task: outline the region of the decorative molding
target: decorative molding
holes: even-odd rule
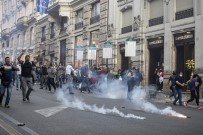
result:
[[[140,19],[140,15],[136,16],[138,17],[134,17],[133,26],[133,31],[135,31],[139,30],[141,18]]]

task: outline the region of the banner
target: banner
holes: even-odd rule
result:
[[[88,60],[96,60],[96,47],[88,47]]]
[[[127,40],[125,46],[125,56],[128,57],[135,57],[136,55],[136,41],[133,41],[133,39],[129,39],[131,40]]]
[[[36,9],[38,10],[36,11],[42,13],[40,14],[47,13],[48,3],[49,5],[49,0],[37,0],[36,7],[37,5]]]
[[[103,49],[103,58],[112,58],[112,43],[110,41],[106,41],[104,44]]]
[[[83,53],[84,49],[81,47],[77,47],[76,50],[77,48],[76,52],[77,50],[77,58],[75,59],[79,60],[83,60]]]

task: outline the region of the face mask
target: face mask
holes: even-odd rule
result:
[[[180,77],[184,76],[182,75],[181,73]]]

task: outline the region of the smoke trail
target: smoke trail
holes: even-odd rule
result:
[[[63,90],[59,90],[57,93],[57,100],[58,100],[64,104],[65,106],[81,110],[86,110],[102,114],[114,114],[124,118],[133,118],[143,120],[146,118],[144,117],[137,116],[133,114],[124,114],[124,113],[119,111],[116,107],[113,107],[113,109],[109,109],[104,107],[105,106],[100,107],[100,108],[95,105],[89,105],[84,102],[76,97],[75,96],[71,96],[67,94],[66,95],[66,91],[64,92]]]
[[[146,100],[150,97],[150,94],[152,94],[157,90],[151,86],[150,87],[146,87],[146,89],[143,89],[140,87],[135,88],[131,93],[131,101],[136,109],[145,111],[146,112],[163,115],[174,116],[179,117],[184,115],[179,113],[178,113],[175,111],[170,107],[169,106],[163,109],[160,109],[158,108],[153,104]],[[114,99],[126,99],[127,91],[127,87],[122,84],[123,83],[118,83],[118,81],[112,81],[112,82],[107,84],[107,82],[103,82],[99,88],[100,88],[102,92],[102,96],[107,98]]]
[[[144,110],[142,111],[158,114],[171,116],[175,116],[178,117],[182,115],[182,114],[175,112],[177,111],[172,110],[171,106],[170,108],[169,106],[163,109],[160,109],[158,108],[153,104],[147,101],[147,97],[150,95],[146,94],[150,92],[149,91],[148,89],[146,90],[139,88],[135,88],[133,92],[132,93],[131,100],[135,107],[137,109]]]

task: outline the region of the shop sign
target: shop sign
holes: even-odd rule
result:
[[[148,39],[148,46],[151,47],[156,47],[163,46],[164,45],[164,41],[163,37],[159,37],[159,38]]]

